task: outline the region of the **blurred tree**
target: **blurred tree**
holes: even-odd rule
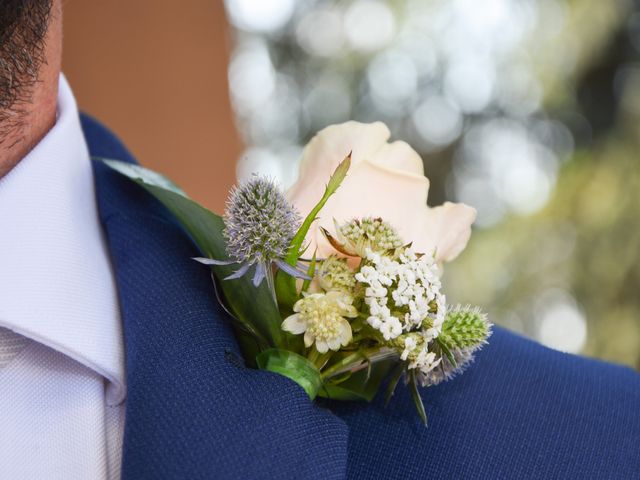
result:
[[[584,114],[592,133],[587,141],[576,132],[579,149],[561,169],[553,197],[542,211],[530,217],[510,218],[499,226],[477,233],[469,249],[447,274],[462,299],[489,305],[497,319],[535,338],[541,338],[556,346],[580,347],[582,353],[634,366],[640,370],[640,187],[640,166],[637,155],[640,145],[640,15],[637,10],[612,31],[605,49],[587,65],[576,82],[576,111]],[[582,333],[574,318],[586,318],[585,342],[575,336]],[[485,278],[502,280],[497,282],[485,282]]]

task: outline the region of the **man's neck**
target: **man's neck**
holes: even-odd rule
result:
[[[19,114],[21,118],[17,121],[11,121],[11,127],[4,133],[0,147],[0,179],[14,168],[48,132],[55,124],[56,116],[57,82],[53,85],[49,84],[48,89],[54,91],[36,91],[32,98],[32,102],[29,106],[29,111]],[[3,131],[1,124],[0,131]]]

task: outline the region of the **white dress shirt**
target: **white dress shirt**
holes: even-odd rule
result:
[[[120,473],[125,391],[124,347],[114,277],[98,215],[91,162],[79,119],[75,100],[65,78],[61,75],[56,124],[39,144],[10,172],[0,180],[0,330],[7,329],[22,336],[3,330],[15,338],[8,351],[8,363],[0,365],[0,479],[119,479]]]

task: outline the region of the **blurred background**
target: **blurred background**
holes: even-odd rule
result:
[[[481,304],[495,322],[557,349],[640,367],[640,0],[481,0],[244,0],[172,2],[119,2],[67,2],[65,68],[83,107],[107,121],[132,147],[145,164],[174,176],[197,199],[219,211],[228,185],[256,171],[268,173],[287,185],[295,181],[301,148],[319,128],[346,120],[385,121],[396,139],[408,141],[422,156],[431,184],[429,204],[436,205],[448,199],[473,205],[480,213],[469,247],[445,272],[445,286],[450,302]]]

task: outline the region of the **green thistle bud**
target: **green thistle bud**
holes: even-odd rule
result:
[[[352,293],[355,287],[356,282],[354,273],[348,265],[346,259],[331,255],[319,265],[317,275],[318,281],[321,288],[326,291],[342,291],[346,293]]]
[[[458,306],[448,311],[446,316],[440,334],[436,339],[435,343],[441,351],[441,363],[425,376],[425,383],[429,385],[436,385],[461,373],[473,362],[475,352],[487,343],[487,339],[491,334],[492,325],[487,319],[486,315],[476,308]]]
[[[439,338],[450,350],[467,348],[476,349],[485,344],[487,339],[491,333],[491,324],[487,319],[486,315],[476,308],[458,306],[447,312]]]

